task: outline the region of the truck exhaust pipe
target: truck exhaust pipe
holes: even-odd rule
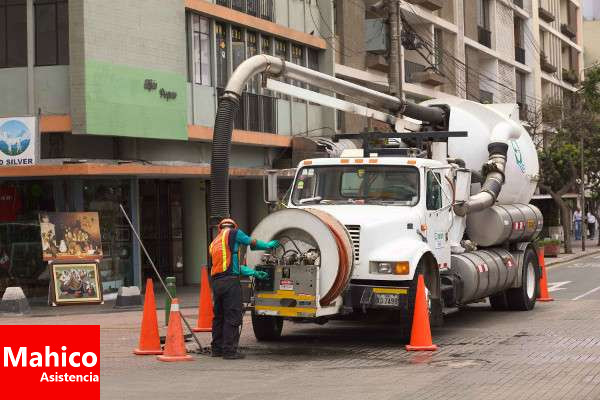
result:
[[[383,93],[316,71],[287,62],[279,58],[267,55],[256,55],[244,61],[233,73],[226,86],[224,95],[220,99],[214,126],[211,166],[211,223],[214,224],[221,219],[229,216],[229,159],[234,118],[238,108],[241,96],[247,82],[260,72],[275,76],[279,76],[305,82],[317,87],[350,97],[359,99],[396,114],[400,114],[429,123],[433,126],[443,126],[446,122],[446,111],[441,108],[423,106],[408,102],[393,96]]]

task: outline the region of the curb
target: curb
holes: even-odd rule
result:
[[[546,265],[546,269],[550,269],[565,263],[589,256],[600,253],[600,249],[598,249],[591,251],[584,253],[586,254],[581,254],[568,258],[570,259],[560,260],[560,259],[556,261]]]

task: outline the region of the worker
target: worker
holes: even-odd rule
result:
[[[250,237],[240,229],[234,220],[227,218],[219,222],[217,235],[210,245],[209,250],[214,308],[214,314],[212,326],[212,356],[227,359],[243,359],[245,355],[239,352],[238,345],[242,320],[242,305],[240,275],[252,277],[263,280],[268,278],[268,274],[264,271],[256,271],[244,265],[239,266],[239,250],[241,245],[249,245],[252,250],[264,250],[276,248],[280,243],[276,240],[272,240],[267,243]]]

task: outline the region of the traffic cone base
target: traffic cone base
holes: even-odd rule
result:
[[[417,282],[417,288],[416,292],[410,343],[406,347],[406,351],[433,351],[437,350],[437,346],[432,343],[428,309],[427,309],[424,279],[422,274],[419,274]]]
[[[153,287],[153,281],[149,278],[147,281],[141,329],[138,347],[132,352],[137,355],[153,355],[162,354],[163,352],[161,348],[157,318],[155,301]]]
[[[549,302],[555,300],[550,297],[548,289],[547,274],[545,263],[544,253],[544,249],[540,248],[538,251],[538,262],[541,269],[541,275],[539,280],[540,286],[540,296],[535,300],[542,302]]]
[[[201,267],[201,279],[200,294],[198,310],[198,315],[197,326],[193,330],[193,332],[212,332],[213,309],[211,291],[208,276],[208,271],[207,267]]]
[[[171,307],[165,347],[162,355],[157,356],[158,360],[166,362],[189,361],[193,361],[193,357],[187,354],[187,352],[183,335],[183,329],[181,321],[181,316],[179,310],[179,303],[177,298],[174,298],[172,302]]]
[[[406,345],[406,350],[409,351],[436,351],[438,348],[438,346],[433,344],[429,346],[418,346]]]

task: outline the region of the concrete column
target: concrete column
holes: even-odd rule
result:
[[[33,0],[27,0],[26,4],[27,10],[27,80],[28,90],[27,94],[28,98],[28,115],[36,115],[35,104],[34,72],[35,56],[35,37],[34,14]]]
[[[184,263],[184,284],[200,284],[200,267],[207,264],[207,253],[208,241],[206,192],[205,181],[202,179],[184,179],[182,182],[183,202],[183,241]]]

